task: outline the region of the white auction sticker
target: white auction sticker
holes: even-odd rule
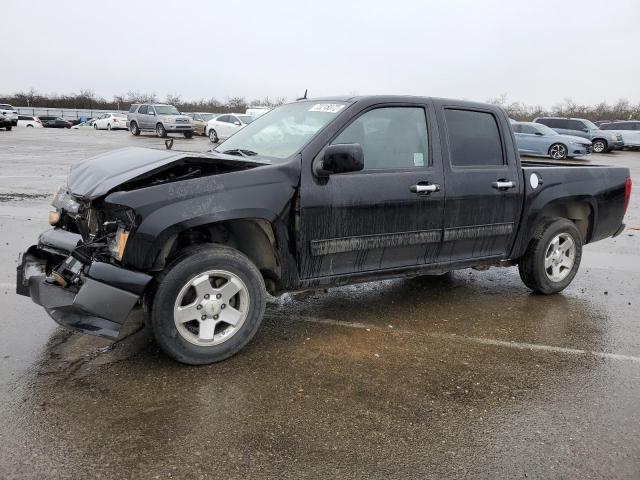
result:
[[[343,104],[332,104],[327,103],[323,104],[316,104],[308,110],[314,112],[336,113],[343,109],[346,106]]]

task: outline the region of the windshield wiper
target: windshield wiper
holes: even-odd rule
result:
[[[258,155],[257,152],[251,151],[253,150],[241,149],[231,149],[221,152],[224,154],[241,156],[245,157]]]

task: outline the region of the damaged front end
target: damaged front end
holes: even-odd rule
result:
[[[130,233],[135,227],[135,215],[131,210],[98,200],[84,202],[70,194],[65,187],[61,187],[55,195],[53,204],[56,209],[49,217],[53,228],[42,233],[37,244],[32,246],[23,254],[17,270],[17,293],[31,297],[34,302],[42,306],[55,321],[66,327],[86,333],[115,339],[131,311],[140,299],[152,277],[144,273],[133,271],[122,267],[121,263]]]

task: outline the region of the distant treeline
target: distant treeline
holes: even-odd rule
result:
[[[505,94],[496,99],[489,100],[490,103],[502,106],[508,113],[510,118],[520,121],[529,121],[537,117],[546,116],[551,116],[581,118],[585,118],[592,121],[607,120],[623,120],[640,119],[640,103],[634,105],[625,99],[621,99],[614,104],[609,104],[604,102],[594,105],[580,105],[569,99],[548,109],[541,106],[529,106],[519,102],[508,102]]]
[[[78,93],[64,94],[44,94],[32,89],[25,92],[18,92],[10,95],[0,94],[0,103],[8,103],[14,106],[42,108],[59,108],[109,110],[128,110],[132,103],[167,103],[176,106],[179,110],[187,112],[212,112],[219,113],[244,112],[249,106],[268,106],[273,107],[286,103],[287,97],[264,98],[248,100],[244,97],[230,97],[221,102],[215,98],[196,100],[183,100],[180,95],[168,95],[164,98],[160,98],[154,93],[141,93],[134,90],[121,95],[116,95],[110,99],[98,96],[93,90],[89,89],[82,90]]]
[[[213,112],[217,113],[242,112],[248,107],[257,105],[274,107],[287,102],[287,97],[269,97],[249,100],[245,97],[231,97],[221,101],[215,98],[192,100],[183,100],[180,95],[168,95],[164,98],[160,98],[154,93],[143,93],[132,91],[108,99],[99,96],[91,89],[80,90],[80,93],[62,94],[44,94],[32,89],[25,92],[19,92],[9,95],[0,94],[0,103],[7,103],[17,106],[48,108],[94,109],[99,110],[128,110],[131,103],[149,103],[160,102],[175,105],[179,110],[187,112]],[[505,94],[488,102],[504,107],[512,119],[526,121],[541,116],[556,116],[586,118],[593,121],[604,120],[619,120],[640,119],[640,103],[634,105],[624,98],[613,104],[603,102],[596,105],[580,105],[569,99],[550,108],[539,106],[531,106],[518,102],[508,102]]]

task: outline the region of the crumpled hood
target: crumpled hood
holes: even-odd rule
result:
[[[133,180],[187,157],[195,157],[204,158],[212,162],[237,163],[243,165],[256,162],[246,162],[241,159],[229,158],[225,155],[219,155],[208,153],[199,154],[195,153],[134,147],[116,150],[90,158],[74,166],[71,170],[67,180],[67,186],[72,194],[85,200],[91,200],[104,195],[123,183]]]

